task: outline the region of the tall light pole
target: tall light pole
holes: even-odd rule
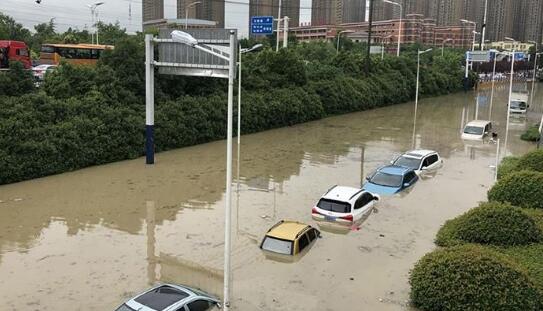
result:
[[[402,32],[402,20],[403,8],[402,4],[388,0],[381,0],[384,2],[390,4],[399,6],[400,10],[399,27],[398,34],[397,51],[396,55],[399,56],[400,54],[400,48]]]
[[[481,28],[481,32],[480,49],[482,52],[484,49],[485,38],[486,32],[487,12],[488,10],[488,0],[485,0],[484,8],[483,21]]]
[[[417,58],[417,65],[416,84],[416,88],[415,107],[414,118],[413,131],[412,144],[412,148],[415,148],[415,139],[416,123],[417,117],[418,103],[419,91],[420,61],[420,56],[425,53],[429,52],[433,49],[431,48],[423,51],[419,50],[418,49]]]
[[[385,40],[387,40],[391,37],[393,36],[391,35],[390,35],[383,37],[381,40],[381,60],[385,59],[384,58],[385,44]]]
[[[530,107],[533,103],[534,91],[536,75],[537,64],[538,56],[542,53],[538,53],[538,43],[535,41],[529,40],[528,43],[531,43],[535,44],[534,66],[533,73],[531,90],[530,97]]]
[[[240,146],[241,124],[241,94],[242,88],[241,90],[242,81],[241,83],[242,75],[242,54],[251,52],[256,51],[262,48],[264,46],[261,44],[257,44],[252,47],[243,49],[239,46],[238,80],[238,95],[237,93],[238,98],[237,121],[237,172],[238,190],[238,194],[239,192],[240,166]]]
[[[277,23],[276,38],[276,52],[278,52],[279,46],[279,36],[281,21],[281,14],[282,0],[279,0],[278,13]]]
[[[224,288],[223,295],[224,302],[223,307],[225,311],[229,311],[230,309],[231,256],[231,222],[232,218],[231,211],[232,168],[232,151],[233,129],[233,96],[235,69],[236,63],[235,59],[236,49],[236,35],[234,30],[230,31],[229,55],[227,56],[199,45],[197,40],[189,34],[178,30],[171,32],[172,41],[187,45],[200,50],[204,52],[218,57],[228,62],[229,66],[228,83],[228,97],[227,120],[227,140],[226,163],[226,184],[225,207],[225,235],[224,258],[224,277],[223,284]]]
[[[513,46],[511,54],[511,61],[510,80],[509,93],[507,107],[506,135],[505,136],[504,149],[505,155],[507,152],[507,147],[508,133],[510,117],[510,109],[512,93],[513,78],[514,72],[515,52],[516,40],[512,38],[508,37],[505,37],[505,40],[513,42]]]
[[[492,83],[491,90],[490,103],[489,120],[491,120],[493,103],[493,99],[495,82],[495,76],[497,57],[499,55],[503,55],[507,53],[496,51],[495,50],[495,54],[493,64]]]
[[[475,49],[475,46],[476,36],[480,34],[480,33],[476,31],[472,31],[473,37],[472,47],[472,51],[476,50]]]
[[[185,29],[188,29],[188,9],[202,3],[201,1],[196,1],[184,6],[185,7]]]
[[[463,23],[472,24],[473,26],[473,31],[475,31],[476,27],[476,22],[467,20],[465,19],[461,19],[459,20]],[[472,43],[472,50],[471,48],[472,52],[474,49],[473,47],[474,43]],[[473,35],[475,35],[474,33]]]
[[[349,30],[346,30],[338,32],[337,39],[336,49],[336,53],[340,52],[339,51],[340,38],[341,34],[346,33],[352,33],[355,31]]]
[[[442,58],[444,55],[444,44],[449,41],[450,41],[454,40],[450,38],[447,39],[442,41],[441,54]]]
[[[94,28],[95,28],[97,44],[98,44],[98,29],[96,28],[95,21],[97,7],[101,5],[105,4],[105,2],[100,1],[92,4],[87,4],[87,7],[90,9],[91,13],[91,19],[93,27]],[[95,34],[91,33],[91,43],[94,44],[94,35]]]

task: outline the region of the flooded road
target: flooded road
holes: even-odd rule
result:
[[[233,229],[233,310],[408,310],[409,287],[407,281],[409,271],[418,259],[433,248],[435,234],[444,221],[466,211],[485,198],[494,174],[489,167],[495,163],[496,144],[464,144],[460,138],[462,125],[473,119],[477,110],[480,119],[489,118],[489,91],[481,89],[479,110],[475,108],[475,91],[420,101],[415,132],[413,136],[413,103],[339,116],[305,124],[242,137],[240,165],[241,181],[234,196]],[[0,187],[0,310],[112,310],[125,299],[158,282],[175,282],[197,287],[217,295],[222,293],[225,141],[221,141],[157,154],[156,166],[144,166],[144,159],[120,162]],[[359,186],[366,174],[413,146],[437,150],[444,159],[444,166],[435,177],[418,182],[410,193],[402,197],[384,198],[358,231],[339,233],[322,230],[322,236],[305,256],[291,264],[266,259],[257,246],[268,228],[281,219],[293,219],[317,225],[311,218],[311,207],[331,185]],[[543,92],[539,91],[527,120],[511,120],[506,154],[521,154],[536,147],[518,139],[525,127],[539,121]],[[507,85],[501,84],[495,93],[492,118],[500,138],[505,137]]]

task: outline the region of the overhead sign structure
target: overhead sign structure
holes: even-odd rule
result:
[[[466,53],[466,57],[469,62],[490,62],[491,60],[491,55],[490,51],[467,51]]]
[[[258,35],[269,35],[273,34],[273,20],[274,20],[273,16],[254,16],[252,17],[251,18],[251,34]]]
[[[384,47],[380,45],[378,46],[370,46],[370,54],[381,54],[383,52],[384,48]]]

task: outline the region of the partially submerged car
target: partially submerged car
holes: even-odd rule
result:
[[[319,231],[311,226],[300,222],[285,220],[281,220],[269,229],[261,243],[260,248],[264,251],[282,255],[296,255],[300,253],[315,241],[320,235]]]
[[[527,111],[528,106],[529,108],[528,101],[529,96],[527,92],[528,91],[518,91],[516,92],[512,92],[511,94],[511,98],[509,106],[509,112],[512,114],[525,114]]]
[[[466,124],[463,131],[461,138],[465,140],[482,140],[489,135],[492,128],[492,124],[491,121],[483,120],[475,120]]]
[[[391,162],[392,165],[400,166],[409,168],[414,170],[419,175],[424,171],[431,171],[436,169],[442,166],[443,161],[437,152],[432,150],[417,149],[409,151],[401,155]]]
[[[361,222],[363,218],[371,212],[376,202],[380,200],[379,196],[357,188],[341,186],[336,185],[328,190],[321,198],[316,205],[312,209],[312,218],[318,221],[323,221],[332,222],[340,224],[351,225],[357,222]]]
[[[392,165],[388,165],[378,169],[372,174],[366,177],[367,180],[362,187],[365,191],[382,195],[390,195],[398,193],[411,187],[420,179],[413,169],[407,167]]]
[[[172,284],[162,284],[152,288],[141,294],[129,300],[117,308],[116,311],[213,311],[221,309],[220,301],[216,298],[202,291],[185,286]]]

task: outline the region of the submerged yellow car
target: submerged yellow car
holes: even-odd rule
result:
[[[320,237],[320,231],[306,224],[294,221],[282,220],[269,229],[260,246],[261,250],[284,255],[295,255],[301,252],[313,242],[316,238]]]

